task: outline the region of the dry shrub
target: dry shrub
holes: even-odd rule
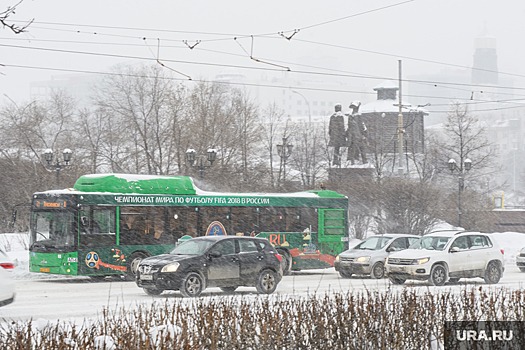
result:
[[[170,349],[241,350],[326,349],[334,350],[343,349],[430,349],[430,338],[443,339],[444,321],[461,320],[478,321],[483,320],[524,321],[525,292],[520,290],[486,289],[479,287],[457,291],[438,291],[405,288],[400,291],[368,291],[302,296],[238,296],[194,299],[172,298],[153,303],[150,307],[140,306],[134,309],[104,310],[101,320],[93,322],[84,321],[81,325],[57,322],[37,326],[32,322],[4,322],[0,332],[0,349],[15,349]],[[112,340],[116,344],[106,343],[105,347],[100,345],[101,336]]]

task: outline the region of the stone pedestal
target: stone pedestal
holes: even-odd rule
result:
[[[347,168],[332,168],[328,170],[328,181],[333,184],[340,184],[349,181],[353,181],[365,179],[370,179],[373,177],[374,169],[373,167],[349,167]]]

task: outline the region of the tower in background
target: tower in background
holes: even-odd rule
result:
[[[487,36],[483,36],[475,39],[475,49],[473,57],[473,66],[471,80],[473,84],[484,84],[497,85],[499,81],[498,76],[497,47],[496,49],[496,38]]]

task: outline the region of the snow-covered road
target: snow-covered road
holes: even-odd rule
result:
[[[93,281],[86,278],[62,278],[48,279],[23,279],[17,280],[17,298],[13,304],[0,308],[0,318],[5,321],[14,320],[44,319],[49,320],[73,320],[77,322],[83,318],[94,319],[101,315],[104,308],[114,310],[121,307],[134,308],[140,305],[148,305],[154,302],[163,302],[183,297],[177,292],[166,292],[156,297],[146,295],[135,283],[116,280]],[[525,287],[525,273],[521,273],[516,266],[508,264],[502,280],[496,285],[485,284],[482,279],[471,279],[441,287],[435,287],[423,282],[408,282],[403,286],[391,285],[387,279],[378,280],[367,278],[358,278],[344,279],[333,269],[298,272],[284,277],[277,290],[271,297],[302,297],[313,294],[321,295],[337,292],[383,291],[389,289],[393,292],[408,288],[417,288],[422,292],[459,291],[472,288],[497,289],[503,289],[511,290]],[[209,288],[203,294],[204,298],[241,297],[254,298],[258,297],[254,288],[240,288],[233,294],[227,297],[219,288]]]

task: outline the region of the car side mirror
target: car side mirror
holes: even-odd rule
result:
[[[451,253],[456,253],[460,251],[460,248],[458,247],[452,247],[450,250]]]
[[[222,253],[218,251],[213,251],[209,253],[209,257],[212,258],[218,258],[222,256]]]

